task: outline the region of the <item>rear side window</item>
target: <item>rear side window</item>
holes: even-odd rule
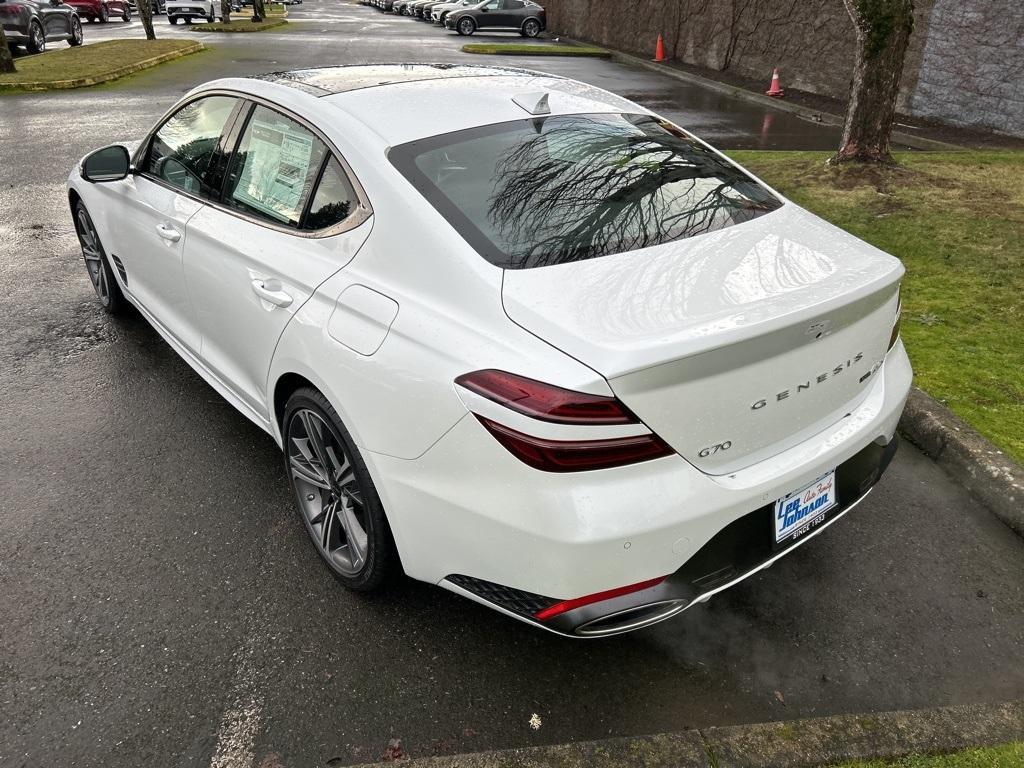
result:
[[[327,148],[318,137],[299,123],[260,104],[253,110],[229,167],[223,204],[279,225],[297,227],[327,153]]]
[[[344,220],[354,211],[358,204],[358,200],[351,184],[337,160],[331,157],[326,166],[302,226],[303,230],[320,230],[334,225]]]
[[[222,132],[237,103],[237,98],[225,96],[211,96],[198,99],[185,105],[167,120],[154,135],[145,163],[144,172],[156,177],[175,187],[194,195],[213,199],[219,194],[219,189],[212,189],[215,184],[213,159],[218,150]]]
[[[485,259],[500,267],[516,269],[571,262],[638,249],[718,230],[756,218],[781,206],[781,201],[747,174],[673,126],[646,115],[592,114],[530,119],[476,128],[421,140],[396,147],[388,155],[394,165]]]
[[[519,10],[524,8],[524,4],[523,0],[505,0],[504,9],[507,10]]]

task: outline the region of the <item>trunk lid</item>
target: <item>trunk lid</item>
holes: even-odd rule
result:
[[[642,250],[547,267],[505,271],[502,295],[506,313],[516,323],[604,375],[616,395],[653,430],[696,467],[710,474],[728,474],[789,448],[845,417],[863,400],[887,349],[898,302],[898,285],[904,269],[898,260],[791,204],[742,225]]]

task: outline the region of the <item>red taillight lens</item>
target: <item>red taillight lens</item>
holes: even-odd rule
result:
[[[463,375],[456,379],[456,383],[465,388],[515,411],[530,417],[554,423],[599,425],[634,424],[640,422],[617,398],[577,392],[498,370],[482,370]]]
[[[582,597],[563,601],[537,612],[533,615],[537,620],[544,621],[577,608],[644,590],[662,583],[668,576],[664,576],[627,586],[621,587]]]
[[[894,323],[888,346],[887,351],[893,348],[900,336],[900,331],[902,308],[901,303],[897,309],[896,317]]]
[[[568,441],[551,440],[527,435],[477,415],[484,427],[510,452],[529,466],[548,472],[569,472],[594,470],[626,465],[670,455],[675,452],[660,438],[653,434],[607,439]]]

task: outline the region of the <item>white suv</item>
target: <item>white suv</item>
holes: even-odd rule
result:
[[[183,18],[186,24],[191,23],[193,19],[204,19],[208,22],[213,22],[216,17],[223,18],[220,11],[220,0],[167,0],[166,7],[166,12],[169,23],[177,24],[179,19]]]

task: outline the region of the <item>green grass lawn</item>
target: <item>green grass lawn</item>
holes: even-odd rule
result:
[[[468,53],[485,54],[546,56],[571,56],[610,57],[610,52],[601,48],[590,46],[556,45],[552,44],[478,43],[464,45],[462,50]]]
[[[973,749],[953,754],[940,756],[913,756],[891,760],[857,761],[844,763],[834,768],[1021,768],[1024,764],[1024,743],[1015,742],[1002,746],[993,748]]]
[[[902,335],[914,366],[916,383],[1020,462],[1024,460],[1024,152],[1003,151],[899,154],[899,168],[826,167],[826,153],[751,151],[729,153],[797,203],[872,244],[901,258],[908,270],[903,283]]]
[[[12,74],[0,74],[0,86],[18,86],[22,84],[39,82],[48,83],[85,78],[103,77],[124,67],[134,65],[146,60],[194,46],[192,41],[161,39],[150,41],[143,39],[127,39],[101,42],[75,47],[54,49],[38,55],[16,59],[17,72]]]

